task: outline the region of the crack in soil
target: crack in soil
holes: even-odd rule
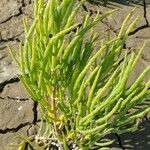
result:
[[[146,0],[143,0],[143,6],[144,10],[143,8],[144,12],[144,16],[146,23],[147,26],[149,26],[149,23],[147,17],[147,15],[146,6],[147,8],[146,4]]]
[[[146,22],[146,24],[141,26],[137,28],[131,32],[130,31],[129,36],[132,35],[133,35],[139,31],[147,28],[150,28],[149,23],[147,17],[146,4],[146,0],[143,0],[143,4],[144,16],[143,16]]]
[[[33,112],[33,121],[31,122],[27,122],[19,124],[17,127],[11,128],[0,129],[0,134],[4,134],[17,132],[21,129],[27,126],[29,126],[29,128],[33,126],[31,125],[35,125],[42,120],[38,119],[38,110],[37,112],[38,103],[36,102],[34,102],[32,110]]]
[[[11,128],[0,129],[0,134],[13,133],[18,131],[24,127],[32,124],[29,122],[24,122],[26,123],[19,124],[17,127]]]
[[[12,77],[12,78],[1,83],[0,84],[0,93],[3,91],[4,87],[8,84],[12,84],[20,81],[18,77],[19,76],[16,76]]]
[[[122,150],[126,150],[125,149],[122,144],[121,137],[116,133],[113,134],[117,137],[117,138],[119,145]]]
[[[146,4],[146,0],[143,0],[144,15],[143,17],[145,18],[146,24],[139,27],[129,33],[129,36],[133,35],[139,31],[143,29],[148,28],[150,27],[149,24],[147,17]],[[111,25],[105,21],[100,21],[103,23],[112,31],[113,31],[113,33],[117,34],[117,31],[121,29],[114,30],[116,29],[113,29]],[[88,7],[87,9],[86,5],[83,4],[82,6],[83,8],[86,12],[90,12],[90,15],[97,14],[97,11],[90,10],[90,8],[88,11]],[[101,11],[100,13],[102,14]]]
[[[6,23],[8,21],[15,17],[17,17],[23,14],[24,14],[22,9],[25,7],[26,7],[24,0],[22,0],[21,3],[21,5],[18,9],[18,13],[14,15],[12,15],[6,19],[0,22],[0,24]]]
[[[0,95],[0,99],[4,100],[8,100],[21,101],[28,101],[30,99],[28,98],[20,98],[7,96],[5,97],[1,97]]]
[[[129,36],[133,35],[139,31],[147,28],[150,28],[150,26],[146,26],[148,25],[147,24],[143,25],[137,28],[129,33]]]
[[[0,32],[0,42],[7,43],[7,42],[11,42],[15,41],[20,42],[20,39],[18,37],[22,35],[24,33],[22,32],[14,36],[7,39],[3,39]]]
[[[30,136],[30,131],[29,131],[33,126],[37,126],[37,123],[42,121],[40,120],[42,119],[38,119],[38,112],[37,107],[38,109],[38,103],[35,101],[34,101],[32,110],[33,114],[33,118],[32,123],[28,128],[27,131],[27,135]]]
[[[87,12],[90,12],[90,16],[94,14],[95,14],[99,13],[96,11],[94,11],[90,9],[88,9],[86,5],[82,4],[83,9]],[[114,31],[112,32],[116,34],[118,32],[114,29],[113,29],[111,25],[105,21],[103,20],[101,20],[102,23],[106,25],[109,29],[109,30]],[[102,12],[99,12],[101,14],[102,16]]]
[[[0,129],[0,134],[4,134],[17,132],[21,129],[27,126],[29,126],[29,128],[33,126],[31,125],[37,125],[35,124],[39,122],[42,120],[38,119],[38,110],[37,112],[38,103],[36,102],[34,102],[32,110],[33,112],[33,121],[31,122],[26,122],[18,125],[17,127],[11,128]]]
[[[38,103],[34,101],[32,110],[33,112],[33,119],[32,124],[35,125],[37,124],[38,120],[38,113],[37,106],[38,108]]]

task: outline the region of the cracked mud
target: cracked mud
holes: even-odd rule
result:
[[[19,140],[13,137],[18,133],[31,134],[35,134],[33,127],[40,121],[38,115],[38,106],[36,102],[32,102],[26,93],[21,85],[19,80],[17,76],[18,70],[12,62],[7,49],[7,45],[11,45],[16,51],[20,41],[24,39],[23,31],[23,27],[22,23],[23,17],[27,16],[30,22],[32,22],[32,12],[33,0],[1,0],[0,3],[0,150],[10,150],[8,143],[15,143]],[[109,17],[105,20],[96,28],[96,32],[101,34],[108,31],[114,35],[117,34],[121,26],[122,21],[128,13],[130,11],[136,6],[135,16],[141,15],[141,19],[135,29],[131,32],[128,40],[125,45],[126,48],[134,47],[135,48],[139,47],[143,44],[146,39],[147,45],[143,54],[131,78],[131,81],[135,79],[138,75],[146,66],[150,64],[150,0],[132,0],[128,1],[114,0],[115,1],[108,0],[104,3],[99,0],[88,0],[83,6],[81,12],[81,17],[83,12],[90,12],[91,16],[95,14],[97,9],[102,13],[108,10],[115,8],[120,8],[119,13],[116,13],[115,16]],[[119,149],[126,150],[130,149],[135,150],[139,149],[144,150],[150,150],[150,119],[149,121],[150,116],[148,113],[142,120],[142,128],[138,132],[127,134],[120,135],[116,134],[110,135],[110,138],[116,139],[116,143],[109,149],[115,150]]]

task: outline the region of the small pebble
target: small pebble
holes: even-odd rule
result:
[[[22,108],[22,105],[18,108],[19,112]]]

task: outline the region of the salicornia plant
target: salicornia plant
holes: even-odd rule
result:
[[[140,118],[150,111],[150,107],[147,105],[139,106],[150,97],[150,80],[144,83],[144,78],[150,71],[150,66],[147,67],[136,80],[133,84],[127,83],[130,76],[144,48],[144,46],[137,52],[133,49],[124,49],[125,42],[130,32],[135,26],[139,18],[138,16],[127,28],[127,24],[130,22],[133,12],[132,10],[124,21],[119,33],[113,38],[108,37],[99,42],[99,48],[95,49],[98,37],[93,28],[96,24],[106,17],[111,15],[115,10],[106,13],[102,15],[98,13],[93,20],[88,13],[84,16],[81,22],[76,22],[76,15],[83,1],[78,2],[75,0],[48,0],[45,4],[43,0],[35,0],[34,5],[34,21],[30,28],[26,19],[24,20],[25,36],[25,42],[20,44],[19,56],[11,50],[11,54],[21,70],[19,77],[32,99],[38,103],[41,109],[41,127],[38,134],[33,142],[31,137],[22,138],[26,141],[19,144],[21,150],[26,142],[34,149],[45,149],[54,141],[58,143],[61,149],[69,149],[70,145],[76,144],[77,149],[85,149],[85,150],[105,147],[109,145],[113,142],[105,139],[106,135],[113,133],[119,134],[137,129]],[[35,144],[40,140],[46,143],[41,147]]]

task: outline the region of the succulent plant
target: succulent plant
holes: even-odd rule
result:
[[[41,129],[33,142],[30,137],[22,138],[23,142],[19,146],[21,150],[26,142],[34,149],[42,149],[42,147],[36,145],[37,139],[44,139],[45,143],[43,149],[47,147],[55,140],[58,142],[61,149],[68,149],[71,144],[76,144],[79,149],[90,149],[106,147],[114,141],[105,139],[106,135],[113,133],[121,134],[125,132],[134,131],[137,129],[140,118],[150,111],[150,107],[144,105],[139,109],[136,108],[147,101],[150,96],[150,81],[144,82],[144,77],[150,73],[150,66],[147,67],[136,80],[135,82],[130,85],[127,82],[144,48],[145,43],[137,53],[135,49],[124,49],[124,45],[130,32],[135,26],[139,18],[137,17],[127,28],[127,24],[131,19],[133,11],[130,12],[124,21],[118,35],[112,38],[108,37],[100,41],[100,45],[98,49],[95,43],[98,41],[98,33],[94,33],[94,26],[105,18],[113,14],[117,10],[113,10],[102,15],[99,12],[94,19],[91,19],[90,14],[86,14],[81,22],[77,22],[75,18],[80,7],[84,1],[77,2],[76,0],[48,0],[45,4],[43,0],[35,0],[34,5],[34,20],[31,26],[28,25],[27,19],[24,19],[25,41],[20,43],[19,58],[10,47],[10,53],[20,68],[20,73],[19,77],[32,99],[38,103],[41,110]]]

